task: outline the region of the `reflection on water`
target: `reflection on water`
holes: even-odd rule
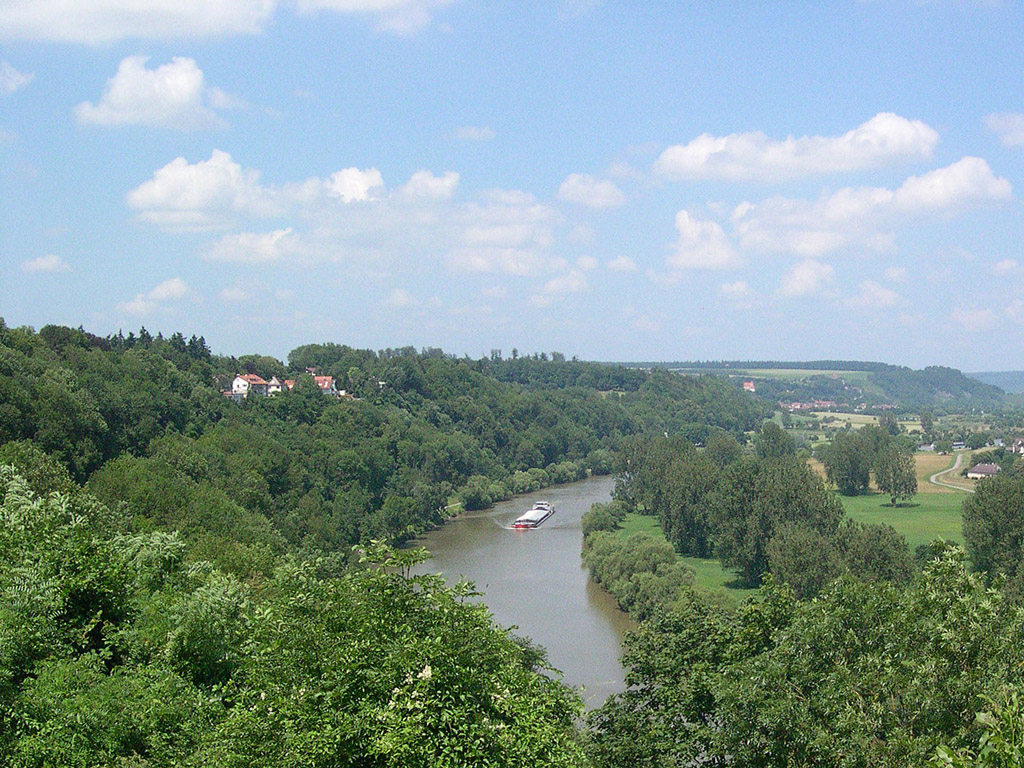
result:
[[[565,683],[582,688],[588,708],[598,706],[612,693],[624,690],[623,671],[618,661],[623,632],[633,626],[626,615],[617,608],[613,599],[591,582],[580,558],[581,538],[580,517],[593,503],[609,501],[614,480],[605,476],[545,490],[496,505],[493,509],[462,515],[416,542],[430,550],[434,557],[416,569],[418,573],[442,573],[451,584],[463,577],[474,583],[497,622],[547,648],[550,664],[563,672]],[[539,529],[515,531],[508,526],[537,500],[549,500],[557,511]]]

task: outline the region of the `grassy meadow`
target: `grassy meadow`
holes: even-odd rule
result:
[[[852,519],[865,523],[888,523],[905,537],[911,552],[938,537],[962,543],[961,506],[966,493],[930,483],[930,476],[953,465],[955,456],[919,452],[915,456],[919,492],[914,498],[894,508],[889,503],[891,498],[875,491],[865,495],[854,497],[838,496],[846,512]],[[681,557],[681,561],[695,570],[695,586],[714,595],[722,604],[735,605],[757,591],[733,587],[736,576],[732,571],[723,568],[717,559]],[[640,531],[659,537],[663,536],[657,517],[630,513],[623,522],[620,534],[624,536]],[[810,466],[824,477],[824,469],[819,461],[811,459]]]

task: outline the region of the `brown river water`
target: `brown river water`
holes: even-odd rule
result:
[[[551,488],[496,504],[493,508],[461,515],[415,542],[431,551],[433,558],[415,569],[416,573],[442,573],[450,584],[463,578],[474,583],[497,623],[547,648],[549,663],[563,673],[563,682],[579,689],[589,709],[600,706],[610,694],[624,690],[624,672],[619,662],[623,633],[634,626],[609,595],[591,582],[580,557],[582,538],[580,518],[595,502],[608,502],[614,484],[612,477],[600,477]],[[557,511],[536,530],[513,530],[508,526],[537,500],[549,500]]]

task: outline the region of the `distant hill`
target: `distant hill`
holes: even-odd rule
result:
[[[1024,393],[1024,371],[1001,371],[997,372],[987,372],[967,373],[966,375],[987,384],[998,387],[1011,394],[1020,394]]]
[[[742,380],[754,381],[757,395],[771,401],[792,402],[827,401],[836,403],[836,408],[867,408],[892,407],[911,411],[926,408],[960,409],[965,408],[996,409],[1006,404],[1006,390],[996,382],[966,375],[956,369],[940,366],[930,366],[920,370],[876,362],[833,360],[806,361],[737,360],[733,361],[690,361],[633,363],[628,365],[655,369],[662,368],[687,373],[704,373],[729,376],[739,385]],[[1019,389],[1010,390],[1024,392],[1024,371],[1019,376]]]

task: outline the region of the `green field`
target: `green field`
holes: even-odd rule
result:
[[[863,371],[793,369],[723,369],[721,371],[739,375],[745,375],[757,378],[767,378],[785,381],[799,381],[812,376],[833,376],[844,379],[848,383],[864,384],[868,382],[869,372]]]
[[[865,523],[882,523],[889,524],[905,537],[912,553],[919,546],[939,537],[962,543],[961,506],[966,494],[954,492],[950,493],[920,493],[906,506],[890,507],[888,495],[874,494],[852,497],[840,497],[847,514],[853,519]]]

